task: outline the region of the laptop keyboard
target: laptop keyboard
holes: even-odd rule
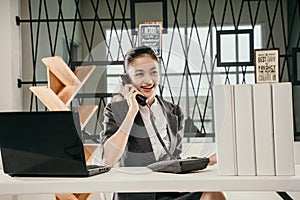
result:
[[[102,168],[106,166],[98,165],[87,165],[87,169],[89,170],[90,169],[98,168]]]

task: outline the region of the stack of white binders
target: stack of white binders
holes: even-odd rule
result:
[[[259,175],[268,175],[272,176],[285,175],[295,175],[295,169],[294,157],[293,118],[292,90],[291,83],[254,84],[252,85],[247,84],[239,85],[213,85],[214,118],[217,150],[218,175],[248,175],[252,176]]]

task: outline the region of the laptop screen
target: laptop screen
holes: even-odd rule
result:
[[[85,174],[87,170],[86,169],[83,147],[80,137],[80,127],[76,126],[80,123],[78,113],[73,111],[56,111],[54,112],[4,112],[0,113],[0,126],[2,130],[0,132],[0,142],[1,150],[4,172],[13,175],[26,175],[30,176],[34,175],[51,176],[71,176]]]

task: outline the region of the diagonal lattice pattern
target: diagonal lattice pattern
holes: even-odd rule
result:
[[[299,1],[273,0],[275,1],[261,0],[171,0],[167,2],[168,18],[168,28],[167,33],[163,35],[163,55],[161,59],[162,79],[159,93],[163,96],[184,108],[186,116],[192,119],[198,130],[199,136],[213,134],[212,119],[212,98],[211,85],[219,82],[225,84],[238,84],[253,83],[254,70],[253,66],[241,66],[235,67],[231,66],[221,67],[216,67],[216,31],[229,29],[234,30],[250,28],[256,31],[256,39],[255,48],[280,48],[280,81],[291,81],[292,77],[291,70],[293,66],[291,54],[293,48],[299,48],[300,41],[299,20]],[[136,30],[131,30],[130,0],[77,0],[69,1],[29,0],[20,2],[23,9],[21,17],[17,17],[17,24],[21,26],[22,32],[22,39],[31,44],[23,47],[23,60],[26,60],[23,70],[28,70],[32,71],[31,75],[22,77],[25,81],[19,80],[19,87],[28,84],[32,85],[45,84],[45,72],[39,58],[50,56],[61,55],[73,70],[77,65],[90,64],[96,64],[99,69],[121,68],[123,57],[127,49],[137,45],[137,39]],[[97,91],[93,94],[81,95],[79,99],[90,98],[99,98],[99,106],[105,106],[104,98],[110,98],[111,90]],[[43,109],[32,94],[28,93],[29,97],[29,110],[39,110]],[[118,77],[122,70],[113,74],[107,75],[106,79]],[[101,108],[97,116],[101,118]],[[144,3],[145,8],[152,4]],[[150,16],[149,21],[153,21]],[[28,34],[24,33],[28,29]]]

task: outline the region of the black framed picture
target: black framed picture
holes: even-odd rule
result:
[[[258,83],[274,83],[279,82],[279,51],[278,47],[273,49],[255,49],[255,58],[254,62],[255,70],[255,82]]]
[[[293,48],[293,55],[292,53],[293,59],[293,77],[292,75],[293,80],[293,84],[296,85],[300,85],[300,48]]]
[[[130,0],[130,11],[131,29],[133,34],[136,34],[136,31],[135,31],[138,26],[139,22],[144,21],[146,20],[144,19],[151,19],[156,18],[153,20],[158,21],[162,21],[162,33],[167,33],[168,31],[168,15],[167,0]],[[143,10],[139,9],[139,5],[148,4],[153,6],[155,7],[151,9],[156,9],[158,12],[161,8],[161,12],[154,16],[152,12],[144,12]]]
[[[225,30],[217,31],[217,66],[253,66],[253,56],[254,46],[253,29],[244,29],[240,30]]]

